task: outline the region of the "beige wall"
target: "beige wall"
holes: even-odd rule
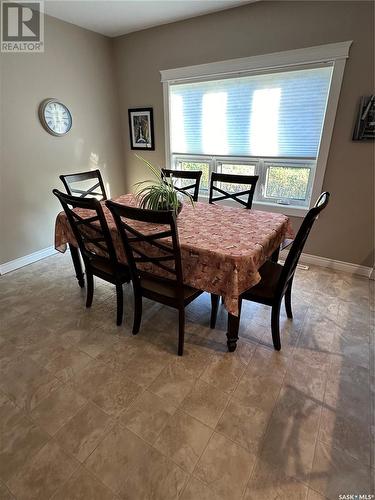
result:
[[[0,264],[53,245],[55,215],[61,209],[51,191],[55,187],[64,188],[58,178],[59,174],[100,167],[112,195],[124,192],[124,177],[121,136],[117,94],[114,76],[112,42],[107,38],[46,16],[45,37],[45,52],[41,54],[1,54],[1,133],[2,145],[0,163]],[[65,137],[55,137],[47,133],[40,124],[37,113],[39,103],[46,97],[57,97],[69,107],[73,116],[73,127]]]
[[[160,82],[160,70],[184,66],[349,40],[354,40],[346,67],[323,188],[332,192],[331,204],[311,235],[306,251],[315,255],[369,266],[373,265],[372,251],[374,221],[373,217],[374,155],[373,143],[357,143],[350,141],[360,96],[373,93],[374,54],[373,49],[373,2],[322,1],[310,2],[264,1],[242,7],[138,32],[116,39],[114,43],[122,112],[124,149],[126,169],[126,185],[128,189],[145,174],[145,169],[135,158],[129,146],[127,111],[129,107],[150,106],[154,108],[156,151],[143,154],[149,160],[162,166],[165,160],[162,86]],[[294,227],[298,227],[300,219],[293,219]]]
[[[129,189],[146,174],[145,168],[135,158],[129,146],[127,111],[128,107],[149,106],[154,107],[156,151],[143,154],[160,166],[164,165],[164,129],[162,87],[159,70],[347,40],[354,40],[347,63],[323,188],[332,191],[332,202],[310,237],[306,251],[312,254],[368,266],[372,265],[373,231],[374,143],[354,143],[351,138],[359,97],[373,92],[374,51],[373,44],[373,2],[293,2],[262,2],[143,31],[112,40],[55,19],[46,17],[45,54],[0,54],[0,90],[1,94],[0,139],[0,264],[52,245],[55,214],[60,209],[50,190],[59,185],[58,174],[99,167],[114,196]],[[57,138],[46,133],[40,124],[37,115],[38,104],[46,97],[57,97],[68,105],[73,115],[73,129],[65,137]],[[293,219],[294,227],[298,227],[300,219]]]

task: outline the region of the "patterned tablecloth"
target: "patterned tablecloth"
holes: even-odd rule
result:
[[[222,296],[227,310],[234,315],[238,315],[238,298],[240,294],[260,281],[258,270],[267,258],[275,251],[286,236],[293,236],[288,216],[280,214],[198,202],[193,206],[186,202],[177,219],[182,258],[184,282],[192,287]],[[76,246],[76,241],[63,211],[57,216],[55,230],[55,248],[61,252],[65,252],[67,243]],[[120,262],[127,262],[116,226],[108,209],[104,206],[104,211]],[[136,202],[134,195],[128,194],[115,199],[116,202],[134,206]],[[83,217],[85,211],[77,209],[78,213]]]

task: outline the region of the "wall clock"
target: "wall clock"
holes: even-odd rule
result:
[[[44,100],[43,100],[39,106],[39,118],[44,129],[52,135],[57,136],[63,136],[72,128],[72,117],[68,107],[56,99],[49,98]]]

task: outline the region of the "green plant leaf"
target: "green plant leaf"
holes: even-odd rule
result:
[[[156,210],[173,210],[177,212],[180,202],[178,194],[180,193],[189,199],[190,203],[194,206],[194,202],[192,196],[186,192],[177,190],[174,184],[172,177],[162,177],[161,170],[156,167],[139,155],[135,154],[135,155],[139,160],[143,161],[156,178],[157,182],[149,179],[138,182],[134,184],[136,192],[136,197],[140,207],[145,209]]]
[[[141,156],[137,154],[134,155],[140,160],[144,162],[148,167],[151,172],[159,179],[161,178],[161,170],[156,167],[153,165],[148,161]]]

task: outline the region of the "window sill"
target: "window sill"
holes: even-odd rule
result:
[[[307,213],[309,208],[299,206],[287,205],[274,204],[262,202],[253,202],[252,207],[256,210],[278,213],[281,213],[285,215],[303,218]],[[237,203],[231,200],[225,200],[220,203],[225,205],[234,207],[238,207]],[[203,195],[199,194],[199,201],[208,202],[208,195]]]
[[[307,214],[309,209],[305,207],[298,206],[292,205],[286,205],[276,204],[261,202],[253,202],[253,206],[256,210],[260,210],[284,214],[290,216],[299,217],[303,217]]]

